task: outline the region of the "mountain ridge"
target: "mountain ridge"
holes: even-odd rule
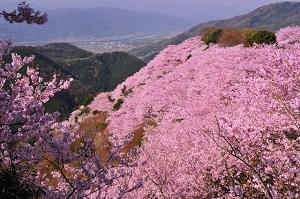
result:
[[[193,24],[187,19],[162,14],[158,13],[129,11],[121,9],[104,7],[97,7],[99,8],[79,9],[56,9],[48,11],[49,22],[42,26],[33,25],[28,27],[26,24],[11,24],[3,22],[0,22],[1,27],[0,36],[5,37],[9,36],[13,38],[18,42],[60,41],[84,39],[84,40],[107,37],[114,37],[137,34],[162,33],[175,32],[182,31]]]
[[[124,52],[115,52],[98,54],[94,54],[67,43],[55,43],[42,46],[17,46],[11,51],[21,55],[22,56],[29,56],[34,55],[35,59],[33,63],[33,67],[38,68],[42,77],[46,80],[50,80],[53,75],[57,74],[59,78],[67,80],[72,77],[74,79],[70,87],[66,90],[60,92],[46,104],[47,111],[51,112],[60,111],[62,118],[66,118],[73,111],[81,105],[86,105],[92,100],[94,96],[100,92],[111,91],[119,84],[123,82],[127,77],[132,75],[145,65],[143,61],[136,57]]]
[[[158,42],[153,45],[133,49],[128,52],[148,62],[164,48],[170,45],[174,44],[178,44],[184,41],[189,38],[199,35],[200,29],[206,27],[226,27],[249,28],[254,28],[275,31],[281,28],[288,26],[296,25],[300,25],[300,2],[281,2],[277,3],[274,3],[262,6],[246,14],[233,17],[228,19],[220,20],[215,20],[201,23],[182,33],[172,38]]]

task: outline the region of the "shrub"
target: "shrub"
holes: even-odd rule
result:
[[[243,43],[245,41],[245,37],[243,36],[241,31],[240,29],[232,28],[225,28],[224,30],[223,28],[223,33],[218,42],[221,47],[230,47]]]
[[[91,111],[92,110],[88,107],[86,106],[81,109],[81,110],[83,114],[89,114]]]
[[[206,45],[209,45],[211,43],[218,43],[219,40],[222,35],[223,31],[222,29],[216,28],[207,28],[203,29],[203,30],[201,34],[203,36],[201,37],[203,42],[204,41]]]
[[[105,121],[100,121],[96,123],[96,129],[102,131],[106,129],[108,125]]]
[[[219,28],[208,28],[210,27],[202,29],[201,33],[201,37],[202,39],[207,45],[211,43],[217,43],[222,47],[231,47],[240,44],[246,43],[248,37],[257,32],[255,29],[251,28],[243,28],[245,29],[233,28],[229,27],[221,29]]]
[[[245,45],[246,47],[250,47],[253,46],[254,43],[259,44],[272,44],[276,43],[276,36],[274,32],[264,31],[259,31],[254,33],[253,33],[248,36],[246,40]]]
[[[131,92],[132,94],[132,89],[128,89],[126,86],[125,84],[121,90],[123,96],[128,96]]]
[[[84,96],[82,99],[82,105],[86,106],[92,102],[94,98],[93,96]]]
[[[233,28],[224,28],[223,31],[223,33],[218,42],[218,44],[222,47],[230,47],[241,44],[246,42],[246,40],[249,36],[250,35],[256,32],[256,30],[254,29],[247,28],[243,29]]]
[[[244,29],[240,29],[240,31],[243,36],[243,37],[247,38],[252,34],[256,33],[258,31],[256,29],[252,28],[242,28]]]
[[[113,106],[113,110],[115,110],[115,111],[120,109],[124,101],[122,100],[124,99],[118,99],[117,101]]]

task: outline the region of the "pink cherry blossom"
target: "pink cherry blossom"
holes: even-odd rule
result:
[[[46,112],[44,108],[45,103],[58,92],[69,87],[71,81],[58,80],[55,75],[49,82],[44,81],[40,76],[38,71],[30,67],[34,57],[27,57],[23,58],[16,54],[11,54],[12,59],[12,63],[4,63],[3,56],[8,55],[11,48],[9,43],[5,42],[0,42],[0,153],[0,174],[11,171],[15,172],[20,177],[22,182],[32,186],[34,194],[39,193],[41,198],[80,198],[93,196],[97,198],[104,194],[112,193],[109,198],[117,198],[124,194],[140,187],[140,181],[135,181],[128,185],[124,178],[130,178],[130,174],[135,166],[134,161],[124,160],[120,157],[118,149],[111,150],[111,159],[107,162],[100,162],[99,154],[94,148],[93,139],[89,138],[82,140],[79,151],[72,151],[71,146],[73,142],[84,135],[79,135],[77,126],[64,125],[58,121],[58,113],[51,114]],[[56,168],[50,171],[51,175],[57,182],[55,187],[49,183],[51,179],[45,175],[38,166],[42,161],[46,162],[51,167]],[[110,163],[117,158],[121,161],[117,167]],[[75,162],[80,162],[79,166],[70,166]],[[21,68],[26,68],[25,73],[20,72]],[[124,181],[115,185],[115,180]],[[15,186],[6,183],[5,186]],[[17,187],[8,187],[14,189]]]
[[[299,27],[289,27],[282,29],[277,32],[276,37],[277,37],[277,41],[281,44],[292,42],[299,42],[300,40],[300,32]]]
[[[284,42],[286,45],[257,45],[252,48],[246,48],[241,45],[228,48],[222,48],[216,45],[207,48],[198,37],[190,39],[177,46],[170,46],[163,51],[145,67],[117,87],[110,95],[114,99],[123,99],[123,104],[119,110],[110,110],[108,130],[117,138],[117,146],[128,139],[134,130],[140,128],[142,124],[145,131],[140,154],[138,159],[139,165],[134,172],[134,179],[143,179],[143,187],[126,195],[127,198],[284,198],[296,198],[300,196],[300,190],[297,186],[300,182],[299,123],[300,87],[300,46],[299,42],[290,42],[298,40],[299,27],[281,29],[277,34],[279,42]],[[122,91],[124,86],[132,90],[128,95],[124,95]],[[92,107],[101,110],[101,105],[95,101]],[[156,125],[144,125],[147,120],[153,121]],[[110,102],[112,107],[114,102]]]

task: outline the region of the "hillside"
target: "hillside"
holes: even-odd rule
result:
[[[75,46],[68,43],[50,43],[50,44],[39,46],[35,46],[35,49],[42,54],[43,54],[53,60],[57,61],[66,59],[81,58],[85,58],[93,55],[94,54],[90,52],[79,48]]]
[[[67,79],[72,77],[74,80],[69,89],[61,92],[47,103],[47,110],[51,112],[56,111],[60,111],[63,117],[68,116],[78,105],[89,103],[97,93],[112,90],[129,76],[136,72],[146,64],[139,59],[126,53],[118,52],[99,54],[94,54],[78,48],[66,43],[55,43],[43,46],[31,47],[20,46],[13,49],[12,51],[24,56],[35,55],[36,58],[34,62],[35,67],[39,67],[42,77],[49,79],[55,74],[59,74],[60,78]]]
[[[300,25],[300,2],[284,2],[280,3],[276,3],[263,6],[249,13],[244,15],[238,16],[225,20],[219,20],[202,23],[177,36],[167,40],[160,41],[153,45],[143,47],[134,49],[129,53],[139,57],[147,62],[151,60],[156,54],[169,45],[174,44],[178,44],[191,37],[198,36],[201,28],[214,26],[219,27],[239,27],[254,28],[275,31],[281,28],[292,25]]]
[[[40,72],[45,79],[48,80],[49,80],[54,73],[56,73],[60,74],[62,78],[73,77],[74,77],[74,74],[72,74],[68,71],[63,69],[63,67],[55,61],[46,55],[37,50],[37,48],[33,47],[18,46],[18,47],[13,48],[12,52],[24,56],[29,56],[34,55],[35,57],[34,67],[38,67]],[[43,67],[39,67],[40,66],[44,66]]]
[[[162,14],[146,12],[136,12],[113,8],[99,7],[100,8],[80,9],[60,9],[48,11],[49,18],[49,22],[42,26],[33,25],[28,27],[26,24],[10,24],[0,20],[0,36],[3,37],[8,36],[18,42],[59,41],[71,41],[101,39],[108,37],[110,38],[124,36],[142,34],[167,33],[175,31],[181,31],[193,25],[187,20],[177,17],[167,16]]]
[[[212,44],[208,49],[198,36],[190,39],[178,45],[173,45],[166,48],[153,60],[146,66],[118,86],[113,92],[99,94],[89,107],[93,110],[108,111],[106,122],[101,121],[105,129],[105,133],[112,133],[117,145],[124,141],[134,147],[140,147],[139,164],[135,170],[132,178],[133,184],[139,179],[143,179],[143,187],[129,194],[124,198],[144,198],[150,195],[156,198],[239,198],[243,195],[247,198],[267,198],[268,194],[275,198],[292,198],[298,194],[300,188],[296,183],[299,179],[299,140],[300,136],[299,127],[300,118],[299,109],[300,99],[299,95],[300,55],[300,27],[281,29],[276,35],[278,44],[268,45],[260,45],[250,48],[240,45],[224,48]]]

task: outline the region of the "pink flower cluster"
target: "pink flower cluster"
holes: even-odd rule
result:
[[[110,198],[117,198],[130,191],[137,189],[140,185],[139,181],[135,181],[129,185],[125,180],[128,176],[133,167],[131,161],[122,161],[117,149],[110,154],[111,158],[108,162],[100,162],[100,154],[94,149],[94,140],[90,138],[82,139],[76,151],[72,150],[72,144],[81,137],[75,126],[68,127],[58,122],[57,117],[58,113],[51,114],[46,112],[44,108],[45,103],[58,92],[69,87],[70,81],[58,80],[55,75],[51,81],[47,82],[41,78],[38,71],[31,68],[30,65],[33,61],[34,57],[22,57],[16,54],[11,54],[12,59],[11,63],[4,63],[4,56],[9,56],[10,43],[2,41],[0,44],[0,156],[0,171],[1,177],[12,171],[20,177],[20,184],[24,183],[32,188],[32,195],[40,194],[39,197],[44,198],[81,198],[93,196],[97,198],[110,192]],[[7,190],[13,190],[19,188],[12,184],[7,183],[0,186],[6,186],[0,191]],[[114,181],[124,179],[122,185],[113,186]],[[120,162],[116,168],[110,161],[115,161],[116,157]],[[49,169],[48,177],[42,170]],[[74,167],[74,163],[81,163]],[[7,179],[11,181],[16,181],[16,179]],[[44,167],[39,165],[44,162]],[[57,183],[53,186],[53,180]],[[5,180],[1,180],[1,184]]]
[[[300,32],[299,27],[289,27],[282,29],[277,32],[276,36],[279,43],[280,44],[295,42],[300,42]]]
[[[277,34],[279,42],[285,42],[285,46],[269,45],[258,45],[252,48],[246,48],[241,45],[228,48],[222,48],[215,45],[207,49],[198,37],[192,38],[177,46],[170,46],[161,53],[145,67],[116,88],[110,95],[114,99],[123,99],[123,103],[120,109],[110,112],[108,130],[120,140],[125,140],[147,120],[152,120],[156,125],[144,125],[145,133],[139,159],[140,164],[134,173],[135,179],[143,179],[143,187],[126,195],[127,198],[262,198],[300,198],[300,133],[299,129],[300,121],[300,58],[300,42],[292,42],[299,38],[300,27],[281,29]],[[132,91],[127,96],[122,93],[124,85]],[[93,108],[97,107],[94,102]]]

